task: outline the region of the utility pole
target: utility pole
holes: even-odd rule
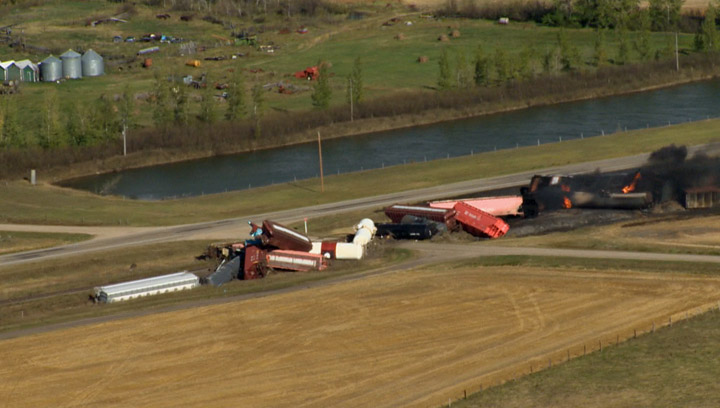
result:
[[[322,155],[321,140],[320,133],[318,130],[318,141],[319,161],[320,174],[321,182],[321,192],[324,192],[324,183],[323,168]]]
[[[126,133],[127,127],[125,119],[123,119],[123,127],[122,131],[123,141],[123,156],[126,156],[127,152]]]

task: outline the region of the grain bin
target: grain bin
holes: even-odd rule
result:
[[[98,54],[94,50],[90,49],[83,55],[81,59],[82,65],[82,76],[91,76],[89,77],[104,75],[104,64],[103,57]]]
[[[78,53],[70,49],[61,55],[60,57],[62,61],[62,77],[70,79],[77,79],[82,77],[82,70],[81,55]]]
[[[62,61],[56,57],[51,55],[41,62],[40,67],[41,77],[42,81],[49,82],[53,82],[61,78],[62,78]]]

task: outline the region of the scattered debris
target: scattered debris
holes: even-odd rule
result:
[[[443,34],[438,37],[438,41],[443,42],[447,42],[449,41],[449,37],[447,35]]]
[[[318,66],[314,66],[306,68],[302,71],[298,71],[293,74],[295,77],[300,79],[304,78],[308,80],[308,81],[315,80],[318,78],[319,74],[319,70]]]
[[[509,24],[509,18],[507,17],[500,17],[498,21],[498,24],[505,25]]]
[[[153,62],[151,58],[147,58],[143,60],[142,66],[145,68],[149,68],[151,67]]]
[[[429,61],[429,57],[425,56],[419,56],[417,60],[418,63],[427,63]]]
[[[399,40],[403,40],[405,39],[405,35],[403,33],[399,33],[394,36],[394,39]]]
[[[194,17],[195,16],[191,14],[189,15],[182,15],[180,18],[180,20],[186,22],[190,22]]]
[[[299,34],[307,34],[309,31],[307,27],[301,26],[302,27],[298,28],[296,32]]]
[[[144,55],[152,53],[159,52],[160,51],[160,47],[156,46],[152,47],[151,47],[139,50],[137,53],[137,55]]]
[[[162,14],[157,14],[156,17],[157,19],[166,20],[171,18],[171,15],[166,13]]]
[[[450,34],[449,36],[452,38],[459,38],[461,35],[459,30],[457,29],[453,29]]]
[[[201,66],[201,62],[200,61],[195,59],[196,60],[190,60],[186,61],[185,65],[188,66],[197,68]]]
[[[92,27],[94,27],[101,24],[110,23],[127,23],[128,21],[123,19],[112,17],[109,18],[99,19],[98,20],[90,21],[88,25]]]

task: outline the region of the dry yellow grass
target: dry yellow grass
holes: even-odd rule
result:
[[[445,403],[479,387],[492,385],[522,373],[564,360],[568,351],[573,355],[582,354],[584,343],[590,350],[633,334],[633,329],[648,330],[653,322],[667,322],[669,316],[717,302],[720,279],[699,276],[493,267],[444,270],[437,268],[396,273],[277,296],[117,321],[0,342],[0,394],[9,407],[67,406],[238,407],[272,406],[277,407],[331,406],[366,407],[430,406]]]

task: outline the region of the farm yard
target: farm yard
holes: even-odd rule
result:
[[[462,398],[465,392],[474,392],[559,363],[653,330],[667,323],[717,307],[720,280],[714,276],[593,269],[591,264],[570,268],[487,266],[470,264],[436,265],[269,297],[122,320],[4,341],[1,350],[0,391],[11,406],[77,405],[212,406],[278,406],[431,406]]]

